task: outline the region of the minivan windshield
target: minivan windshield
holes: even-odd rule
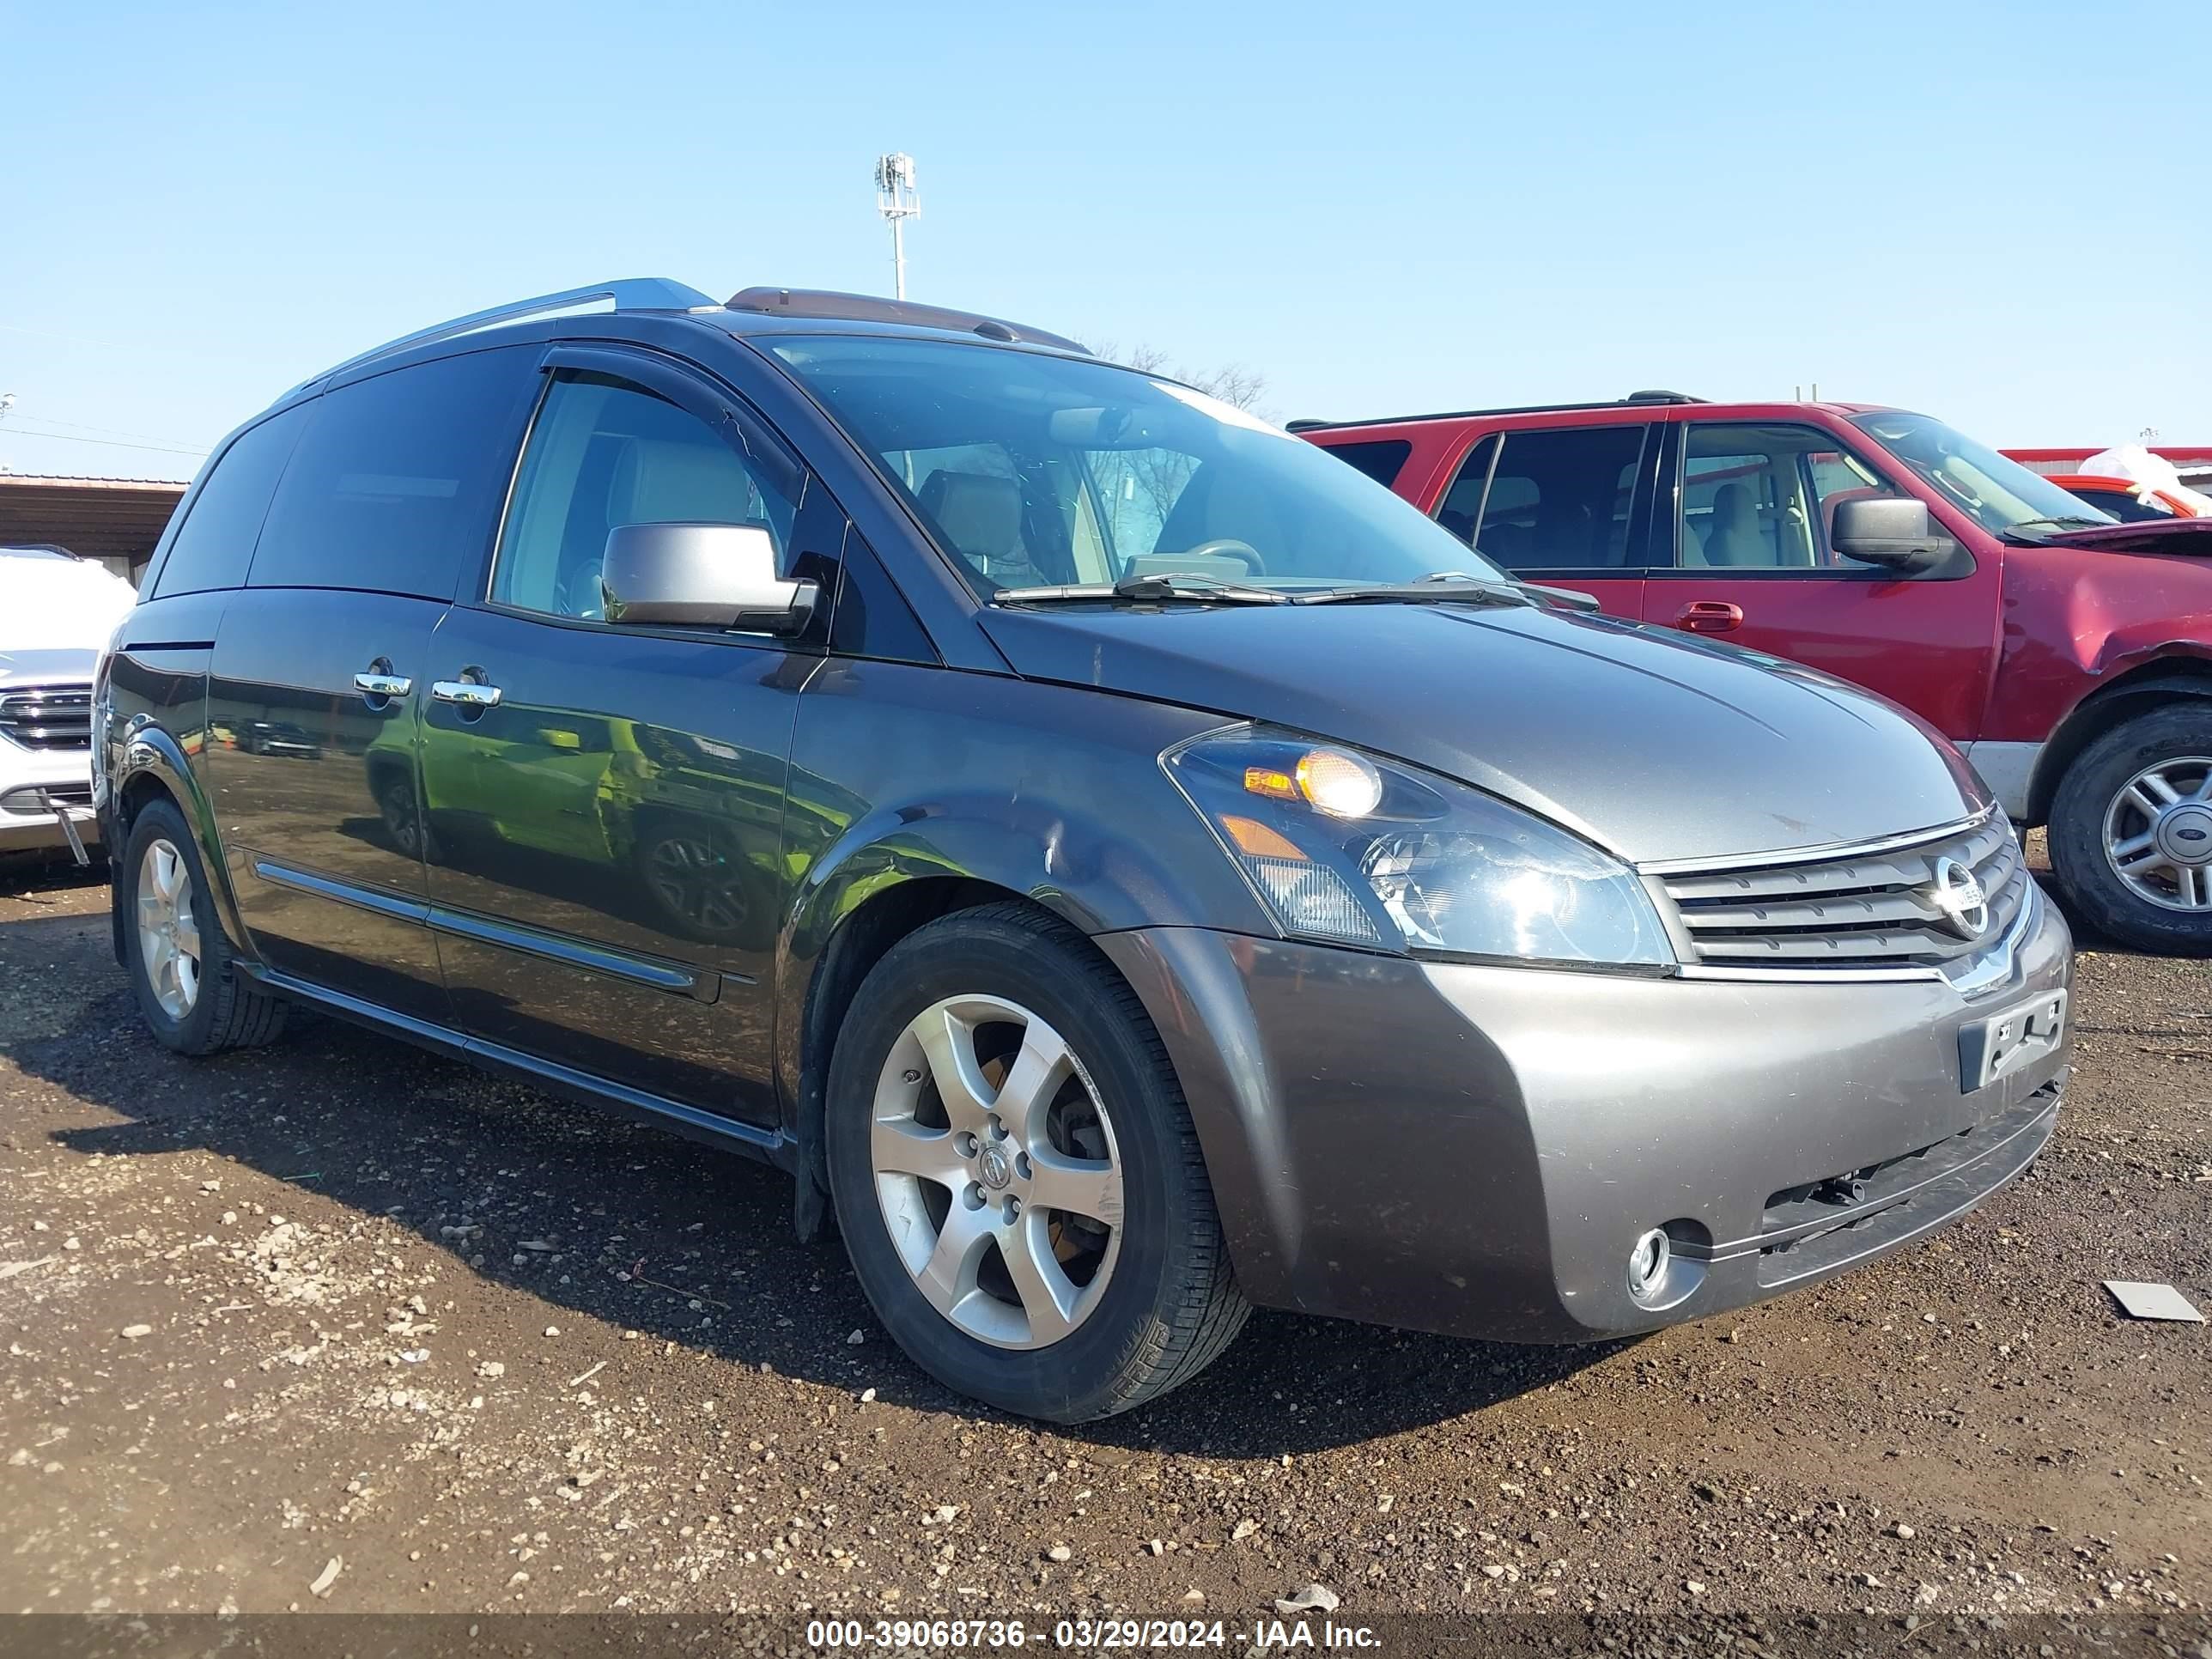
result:
[[[2024,525],[2076,526],[2111,522],[2111,516],[2044,477],[1929,416],[1899,411],[1876,411],[1848,417],[1934,489],[1941,497],[1962,509],[1984,529],[2000,535]]]
[[[1101,362],[994,346],[901,337],[781,337],[769,345],[876,463],[981,596],[1058,586],[1101,586],[1150,578],[1194,577],[1243,591],[1399,586],[1448,573],[1502,580],[1498,569],[1398,496],[1328,453],[1249,414],[1180,384]],[[1199,583],[1177,586],[1176,597],[1203,597]]]

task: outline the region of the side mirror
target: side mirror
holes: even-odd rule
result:
[[[779,577],[775,549],[769,529],[758,524],[688,522],[617,526],[610,530],[602,561],[601,580],[604,615],[617,624],[701,627],[792,635],[805,630],[819,593],[815,582]]]
[[[1861,562],[1887,567],[1904,575],[1930,569],[1942,561],[1953,544],[1933,526],[1925,503],[1911,498],[1856,497],[1836,503],[1830,541],[1838,552]]]

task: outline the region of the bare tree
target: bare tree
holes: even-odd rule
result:
[[[1134,511],[1109,510],[1115,542],[1129,551],[1154,551],[1174,509],[1194,476],[1198,464],[1195,456],[1163,447],[1094,457],[1092,472],[1109,501],[1130,502]],[[1254,414],[1267,386],[1264,374],[1236,363],[1201,372],[1173,362],[1164,349],[1139,342],[1125,349],[1109,340],[1091,347],[1094,356],[1144,372],[1181,381],[1225,404]]]
[[[1210,370],[1200,370],[1174,362],[1167,351],[1141,342],[1125,349],[1109,339],[1091,347],[1093,355],[1148,374],[1155,374],[1182,381],[1220,401],[1255,413],[1267,385],[1264,374],[1241,364],[1229,363]]]
[[[1257,413],[1260,401],[1266,391],[1267,382],[1263,374],[1242,364],[1230,363],[1206,373],[1182,372],[1175,375],[1219,401],[1247,411]]]

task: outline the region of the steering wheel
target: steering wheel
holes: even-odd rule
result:
[[[1225,557],[1243,562],[1253,575],[1263,575],[1267,573],[1263,559],[1258,551],[1248,543],[1233,538],[1217,538],[1193,545],[1169,556],[1200,558],[1209,557]]]
[[[558,616],[591,620],[604,620],[599,563],[595,561],[586,568],[570,568],[556,574],[553,602]]]

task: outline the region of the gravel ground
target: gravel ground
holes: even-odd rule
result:
[[[2163,1633],[2163,1651],[2212,1657],[2211,1340],[2207,1327],[2122,1321],[2099,1280],[2169,1280],[2212,1310],[2212,965],[2085,950],[2076,996],[2077,1076],[2056,1139],[2032,1176],[1936,1240],[1809,1294],[1627,1345],[1572,1351],[1512,1349],[1265,1314],[1203,1379],[1151,1410],[1079,1431],[1047,1431],[964,1405],[913,1370],[874,1326],[836,1245],[794,1243],[783,1177],[331,1022],[301,1017],[279,1047],[192,1065],[144,1036],[107,950],[106,885],[78,877],[15,875],[0,886],[0,1612],[585,1611],[1039,1618],[1121,1612],[1251,1622],[1309,1583],[1340,1599],[1339,1620],[1484,1610],[1618,1613],[1753,1630],[1778,1614],[1999,1624],[2055,1614]]]

